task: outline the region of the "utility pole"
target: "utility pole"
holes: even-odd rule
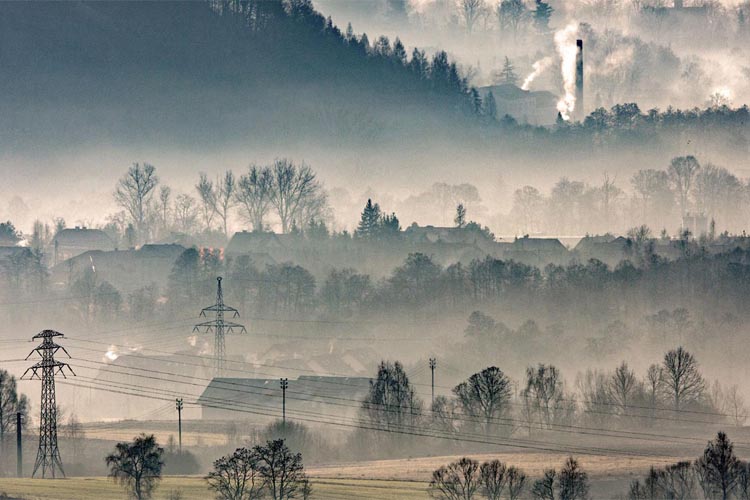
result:
[[[182,454],[182,431],[181,414],[183,407],[183,399],[179,397],[176,401],[176,407],[178,414],[178,438],[179,450]]]
[[[286,408],[285,404],[286,396],[286,390],[288,387],[288,378],[280,378],[280,384],[282,391],[282,421],[285,426],[286,420]]]
[[[33,478],[41,467],[42,477],[46,478],[49,474],[52,478],[56,478],[56,468],[64,478],[65,477],[60,456],[57,440],[57,409],[55,389],[55,375],[59,374],[66,378],[64,371],[66,367],[74,377],[75,374],[68,364],[55,360],[54,355],[60,350],[70,357],[66,349],[53,341],[53,337],[63,337],[63,334],[53,330],[45,330],[31,338],[34,340],[41,339],[42,343],[38,346],[28,355],[27,359],[36,352],[42,359],[34,365],[27,369],[21,379],[23,379],[30,370],[32,372],[27,380],[42,380],[41,406],[39,441],[39,447],[32,475]]]
[[[434,407],[435,397],[435,374],[436,362],[436,358],[432,357],[429,360],[429,365],[431,372],[431,390],[432,404]]]
[[[16,430],[17,452],[17,477],[20,478],[23,476],[23,469],[22,446],[22,413],[17,411],[16,418]]]
[[[3,388],[4,377],[0,373],[0,452],[4,452],[4,421],[3,408],[2,404],[3,402],[2,398],[4,393],[2,392]]]
[[[225,305],[223,299],[222,284],[222,277],[217,277],[217,290],[216,303],[201,310],[200,317],[206,317],[208,312],[215,313],[215,319],[194,325],[193,332],[204,330],[203,333],[214,332],[214,351],[215,377],[219,377],[223,376],[225,365],[225,333],[233,333],[236,328],[241,333],[248,333],[243,325],[224,321],[224,313],[228,312],[232,313],[234,318],[240,317],[237,309]]]

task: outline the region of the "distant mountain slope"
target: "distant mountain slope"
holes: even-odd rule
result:
[[[294,9],[284,9],[280,1],[258,0],[241,3],[248,7],[239,15],[228,10],[235,2],[214,3],[200,2],[0,2],[0,125],[0,145],[11,150],[95,144],[102,141],[118,143],[214,143],[222,140],[264,142],[324,138],[334,143],[369,142],[384,139],[400,130],[419,130],[465,118],[463,94],[422,79],[402,64],[383,58],[369,57],[358,43],[349,43],[335,27],[331,26],[303,0],[293,0]]]

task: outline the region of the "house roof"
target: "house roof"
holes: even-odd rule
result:
[[[566,247],[556,238],[539,238],[524,237],[514,240],[513,245],[514,249],[528,251],[548,251],[563,252],[567,251]]]
[[[198,399],[198,404],[206,406],[222,406],[228,404],[234,406],[238,403],[260,403],[274,399],[280,399],[282,394],[279,379],[223,378],[213,378],[209,384]],[[287,399],[310,402],[325,402],[329,399],[340,397],[357,400],[361,399],[369,389],[370,378],[361,377],[300,376],[295,380],[289,380],[287,392]]]
[[[57,233],[54,239],[55,243],[60,247],[74,247],[105,250],[110,250],[114,249],[114,245],[112,241],[104,231],[97,229],[77,228],[66,228]]]
[[[480,231],[469,228],[426,226],[413,226],[408,227],[403,233],[414,242],[443,243],[455,243],[472,244],[478,241],[488,241],[488,238]]]
[[[255,232],[242,231],[234,234],[229,242],[227,246],[227,252],[236,254],[253,253],[262,253],[285,248],[285,246],[280,238],[275,233],[267,232]]]

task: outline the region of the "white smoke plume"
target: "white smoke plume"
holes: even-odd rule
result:
[[[532,82],[544,71],[553,63],[553,58],[550,56],[541,59],[533,63],[532,67],[533,71],[526,77],[521,87],[523,91],[524,90],[528,90]]]
[[[563,79],[564,95],[558,102],[557,108],[564,120],[569,120],[571,115],[575,108],[576,101],[575,92],[575,83],[576,61],[577,50],[576,41],[578,26],[578,22],[571,22],[563,29],[556,32],[554,38],[556,49],[561,59],[561,71]]]

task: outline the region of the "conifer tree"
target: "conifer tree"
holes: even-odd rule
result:
[[[378,229],[381,221],[381,214],[379,205],[377,203],[373,203],[369,198],[364,208],[355,234],[359,237],[369,239],[377,236]]]
[[[515,73],[515,69],[509,58],[506,55],[504,63],[503,68],[500,74],[502,83],[512,85],[516,85],[518,78],[517,74]]]
[[[465,227],[466,223],[466,209],[462,203],[459,203],[456,209],[456,215],[454,220],[456,227],[461,228]]]
[[[536,0],[536,8],[533,12],[533,22],[536,29],[540,34],[549,31],[549,21],[554,9],[547,3],[542,0]]]
[[[496,120],[497,116],[497,106],[495,98],[494,99],[494,94],[490,91],[487,95],[484,100],[484,115],[493,120]]]

